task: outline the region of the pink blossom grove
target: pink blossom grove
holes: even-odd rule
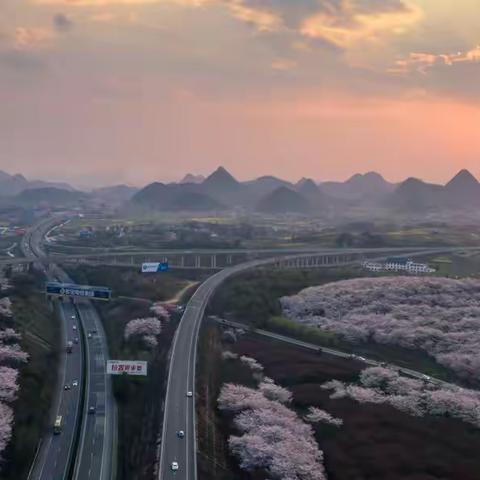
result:
[[[22,350],[18,342],[22,337],[11,328],[0,329],[0,459],[11,438],[14,417],[12,408],[8,404],[16,399],[19,388],[18,379],[19,372],[17,367],[28,360],[28,354]],[[13,303],[6,297],[0,300],[2,305],[0,314],[4,317],[8,317],[10,323],[13,315],[11,308]],[[2,322],[0,317],[0,327]]]
[[[10,440],[12,432],[13,418],[13,410],[9,406],[4,403],[0,402],[0,460],[2,460],[2,454],[7,446]]]
[[[158,344],[156,337],[160,334],[162,329],[161,322],[155,317],[151,317],[147,318],[140,318],[129,321],[125,326],[124,335],[125,340],[128,340],[133,337],[140,337],[146,346],[152,348],[156,347]]]
[[[372,367],[364,370],[360,375],[359,384],[348,384],[335,380],[324,383],[321,388],[332,391],[331,398],[350,398],[360,403],[367,403],[388,404],[397,409],[414,416],[437,415],[453,417],[480,428],[480,392],[448,384],[425,382],[419,380],[402,377],[399,373],[390,369],[381,367]]]
[[[336,333],[351,341],[372,341],[384,344],[394,344],[406,348],[421,349],[431,355],[441,364],[450,368],[463,378],[473,380],[480,380],[480,279],[453,279],[437,277],[384,277],[380,278],[364,278],[341,281],[305,289],[293,296],[280,298],[283,312],[290,319]]]
[[[229,446],[232,453],[240,459],[240,468],[250,471],[260,469],[265,470],[270,478],[281,480],[325,480],[326,476],[323,464],[323,453],[318,447],[313,435],[313,428],[301,420],[295,412],[279,401],[268,398],[264,392],[271,396],[273,382],[268,380],[261,390],[252,389],[241,385],[225,384],[222,388],[218,401],[220,410],[231,412],[234,416],[234,424],[240,435],[232,435],[229,439]]]

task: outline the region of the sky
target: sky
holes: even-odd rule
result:
[[[188,173],[207,174],[221,164],[242,181],[269,173],[292,181],[304,176],[320,180],[344,180],[356,172],[377,171],[393,182],[413,176],[434,182],[445,182],[464,167],[480,178],[480,21],[478,0],[0,0],[0,169],[32,178],[66,180],[80,186],[121,183],[143,185],[154,180],[173,181]]]

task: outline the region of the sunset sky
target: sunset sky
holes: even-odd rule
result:
[[[344,179],[357,172],[379,171],[389,180],[398,181],[410,176],[443,183],[465,166],[480,179],[480,0],[0,0],[0,169],[29,177],[68,180],[78,185],[122,183],[144,184],[153,180],[176,180],[188,172],[205,174],[222,164],[241,180],[270,173],[294,181],[305,175],[317,180]]]

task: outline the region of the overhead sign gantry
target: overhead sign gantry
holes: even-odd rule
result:
[[[89,286],[54,282],[48,282],[46,285],[46,295],[56,297],[84,298],[92,300],[100,300],[107,301],[111,299],[111,290],[106,287]]]

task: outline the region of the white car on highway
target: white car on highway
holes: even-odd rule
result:
[[[174,463],[173,461],[171,465],[171,469],[172,471],[176,471],[180,468],[179,467],[178,463],[174,461]]]
[[[193,392],[192,391],[188,391],[186,395],[188,397],[192,397],[193,396]]]

